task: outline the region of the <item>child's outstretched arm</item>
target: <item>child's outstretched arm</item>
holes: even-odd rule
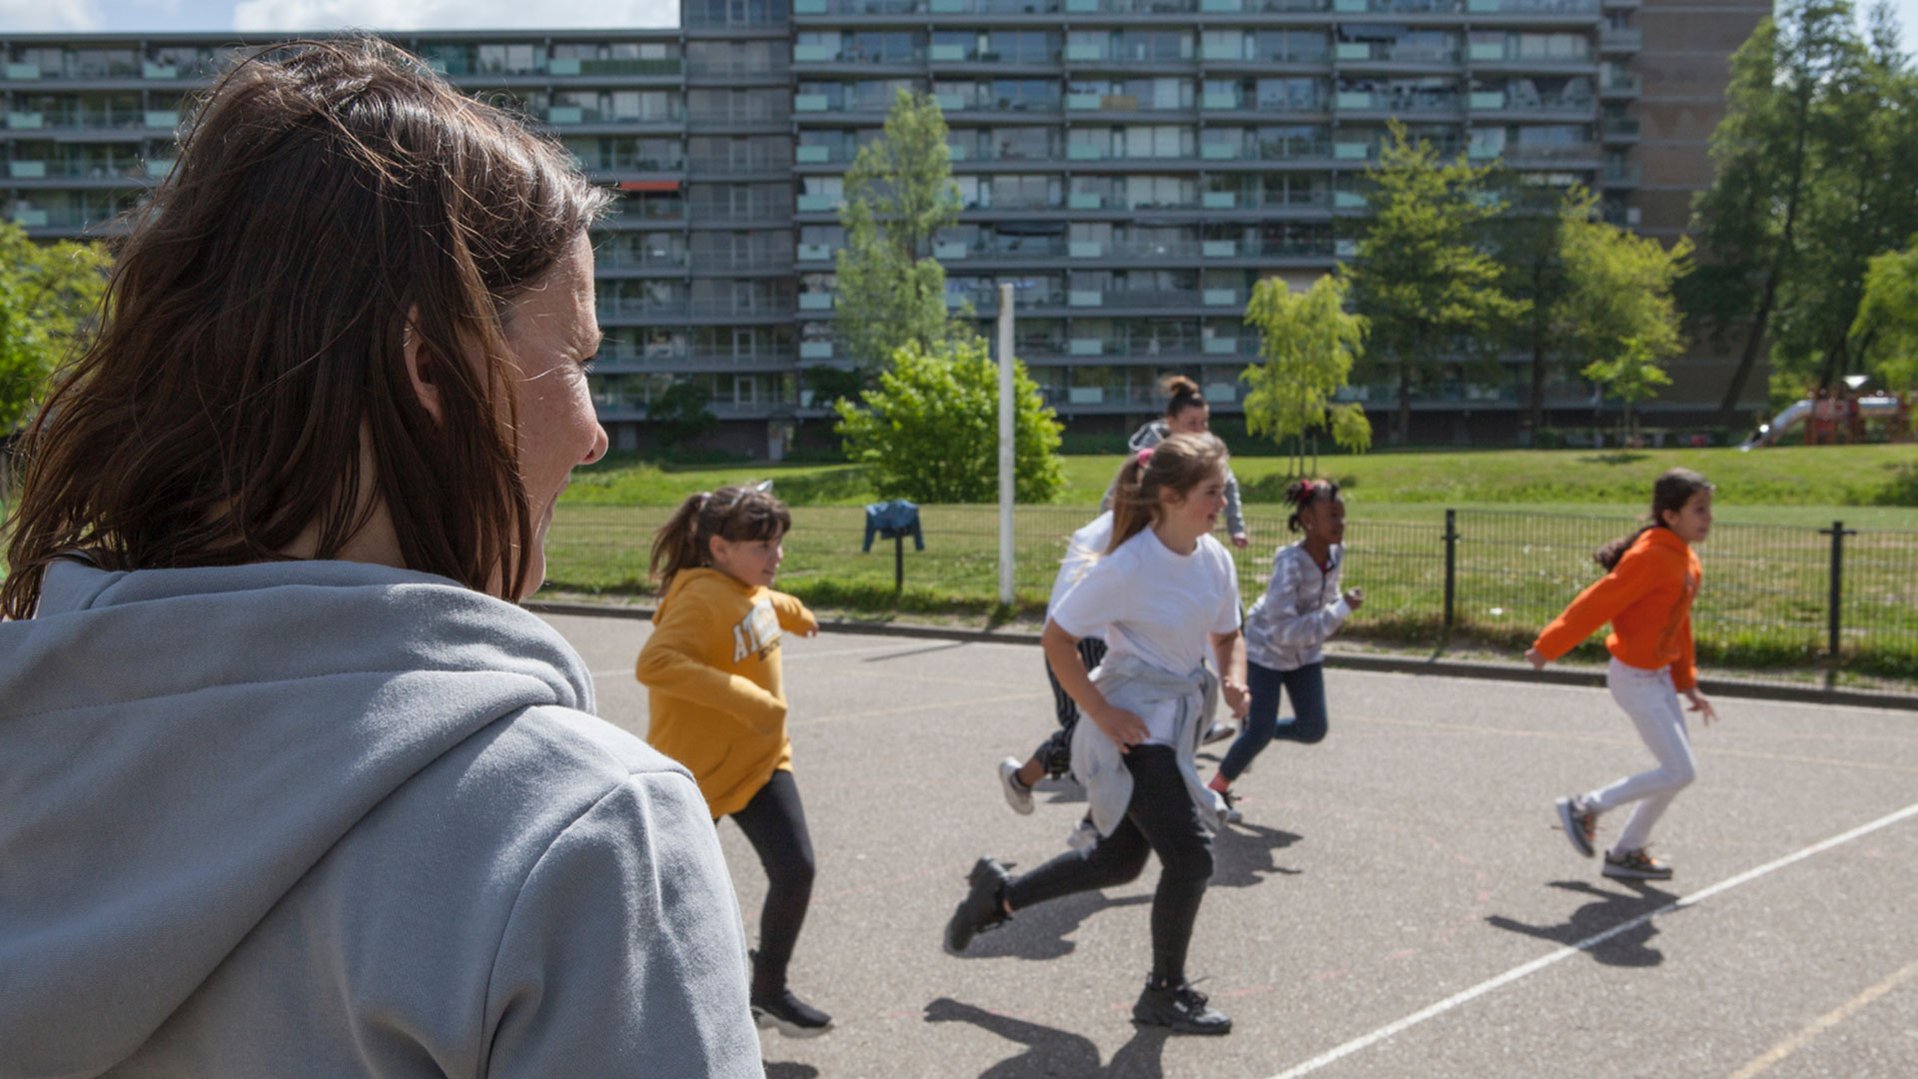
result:
[[[1656,581],[1656,566],[1641,552],[1628,552],[1609,573],[1583,590],[1554,621],[1542,630],[1525,657],[1536,669],[1561,657],[1651,589]]]
[[[808,637],[816,636],[819,631],[819,624],[815,615],[797,598],[785,593],[774,591],[769,596],[781,627],[786,631]]]
[[[638,656],[635,669],[638,681],[656,691],[705,705],[737,718],[750,732],[763,734],[776,728],[786,718],[786,702],[744,677],[710,665],[701,659],[695,643],[714,628],[697,605],[683,602],[669,606]]]

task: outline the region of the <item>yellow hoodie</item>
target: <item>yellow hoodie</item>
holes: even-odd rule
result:
[[[769,780],[776,769],[791,769],[791,745],[787,734],[779,647],[782,630],[807,634],[818,628],[815,616],[795,597],[760,586],[749,586],[716,569],[698,568],[677,573],[653,615],[654,631],[637,658],[636,676],[649,690],[650,726],[646,739],[656,749],[686,766],[694,774],[714,819],[740,811]]]

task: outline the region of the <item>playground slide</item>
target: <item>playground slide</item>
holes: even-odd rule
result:
[[[1807,420],[1812,415],[1813,403],[1810,399],[1800,399],[1781,411],[1768,423],[1762,425],[1738,448],[1744,450],[1773,445],[1787,432]],[[1858,397],[1857,402],[1862,417],[1890,417],[1898,414],[1899,402],[1895,396],[1877,394]]]

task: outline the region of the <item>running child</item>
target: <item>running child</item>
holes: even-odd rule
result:
[[[1590,792],[1556,800],[1559,821],[1574,848],[1584,857],[1594,856],[1597,816],[1627,803],[1637,803],[1615,845],[1605,854],[1603,876],[1622,879],[1670,880],[1673,869],[1647,853],[1650,832],[1678,792],[1694,780],[1696,769],[1680,695],[1708,726],[1718,718],[1710,701],[1698,690],[1690,613],[1702,579],[1702,568],[1693,546],[1707,539],[1712,521],[1712,485],[1696,472],[1675,468],[1658,477],[1653,490],[1651,523],[1595,551],[1594,559],[1608,574],[1584,590],[1540,635],[1524,657],[1537,669],[1559,658],[1609,620],[1614,630],[1604,642],[1611,655],[1607,681],[1613,698],[1632,720],[1659,767]]]
[[[1080,714],[1077,704],[1063,688],[1048,658],[1045,663],[1047,677],[1053,692],[1058,729],[1048,736],[1023,764],[1015,757],[1004,758],[997,767],[1004,797],[1015,812],[1028,815],[1033,812],[1033,786],[1043,777],[1060,778],[1069,770],[1071,738]],[[1048,602],[1048,614],[1110,543],[1112,514],[1106,511],[1071,536]],[[1104,640],[1096,636],[1081,637],[1077,649],[1085,669],[1098,668],[1107,651]]]
[[[1244,657],[1236,576],[1230,553],[1210,535],[1225,501],[1225,447],[1210,435],[1178,435],[1132,457],[1120,471],[1109,545],[1051,612],[1041,643],[1060,683],[1089,721],[1077,723],[1071,748],[1073,776],[1085,787],[1097,840],[1015,878],[995,859],[981,857],[969,875],[970,888],[946,926],[945,946],[962,953],[977,933],[1001,925],[1018,910],[1071,894],[1124,884],[1138,877],[1153,852],[1163,865],[1152,910],[1152,970],[1132,1013],[1136,1023],[1169,1027],[1178,1033],[1225,1034],[1232,1024],[1187,982],[1185,964],[1196,917],[1213,868],[1211,835],[1219,826],[1220,800],[1200,781],[1194,761],[1220,682],[1204,664],[1209,649],[1224,677],[1222,691],[1234,715],[1245,714]],[[1103,635],[1110,649],[1097,671],[1088,673],[1075,645],[1093,633]]]
[[[659,578],[662,595],[654,616],[654,631],[637,658],[636,675],[649,689],[649,743],[693,772],[714,820],[731,815],[757,853],[769,881],[757,952],[752,953],[751,1007],[758,1025],[794,1037],[814,1037],[831,1028],[831,1017],[798,998],[787,985],[787,969],[807,911],[815,873],[813,849],[792,771],[780,653],[781,631],[816,636],[818,621],[797,598],[770,589],[783,556],[782,539],[792,524],[787,506],[761,489],[733,486],[688,497],[655,536],[649,570]]]
[[[1237,819],[1231,785],[1275,737],[1304,744],[1320,743],[1328,730],[1321,646],[1363,602],[1363,589],[1340,590],[1346,508],[1335,482],[1302,478],[1288,486],[1284,500],[1293,507],[1286,526],[1303,538],[1276,551],[1268,587],[1246,616],[1245,637],[1250,703],[1246,724],[1208,785],[1226,800],[1229,819]],[[1296,719],[1280,727],[1277,722],[1281,688],[1291,702]]]

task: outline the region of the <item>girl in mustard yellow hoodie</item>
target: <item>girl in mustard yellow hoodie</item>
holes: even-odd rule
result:
[[[1609,620],[1614,630],[1604,642],[1612,656],[1607,682],[1614,699],[1632,719],[1659,766],[1597,790],[1557,800],[1558,819],[1575,849],[1589,858],[1593,853],[1598,814],[1631,802],[1636,806],[1616,844],[1606,854],[1602,874],[1611,878],[1663,880],[1672,877],[1671,867],[1651,857],[1646,848],[1651,829],[1678,792],[1694,780],[1695,767],[1680,694],[1708,725],[1718,717],[1697,685],[1690,612],[1702,580],[1701,564],[1692,547],[1709,536],[1713,486],[1696,472],[1675,468],[1658,477],[1653,492],[1651,524],[1598,550],[1593,557],[1609,573],[1586,589],[1539,636],[1525,657],[1537,669],[1564,654]]]
[[[808,907],[816,865],[801,802],[793,777],[780,663],[781,633],[817,634],[817,620],[797,598],[772,590],[791,516],[784,504],[758,488],[735,486],[689,497],[655,536],[649,569],[660,579],[662,595],[653,618],[654,630],[637,659],[636,676],[649,690],[649,743],[693,772],[715,820],[731,815],[758,854],[770,883],[761,919],[759,949],[752,953],[751,1006],[758,1024],[794,1037],[813,1037],[831,1028],[831,1017],[794,996],[787,984],[787,968]]]

